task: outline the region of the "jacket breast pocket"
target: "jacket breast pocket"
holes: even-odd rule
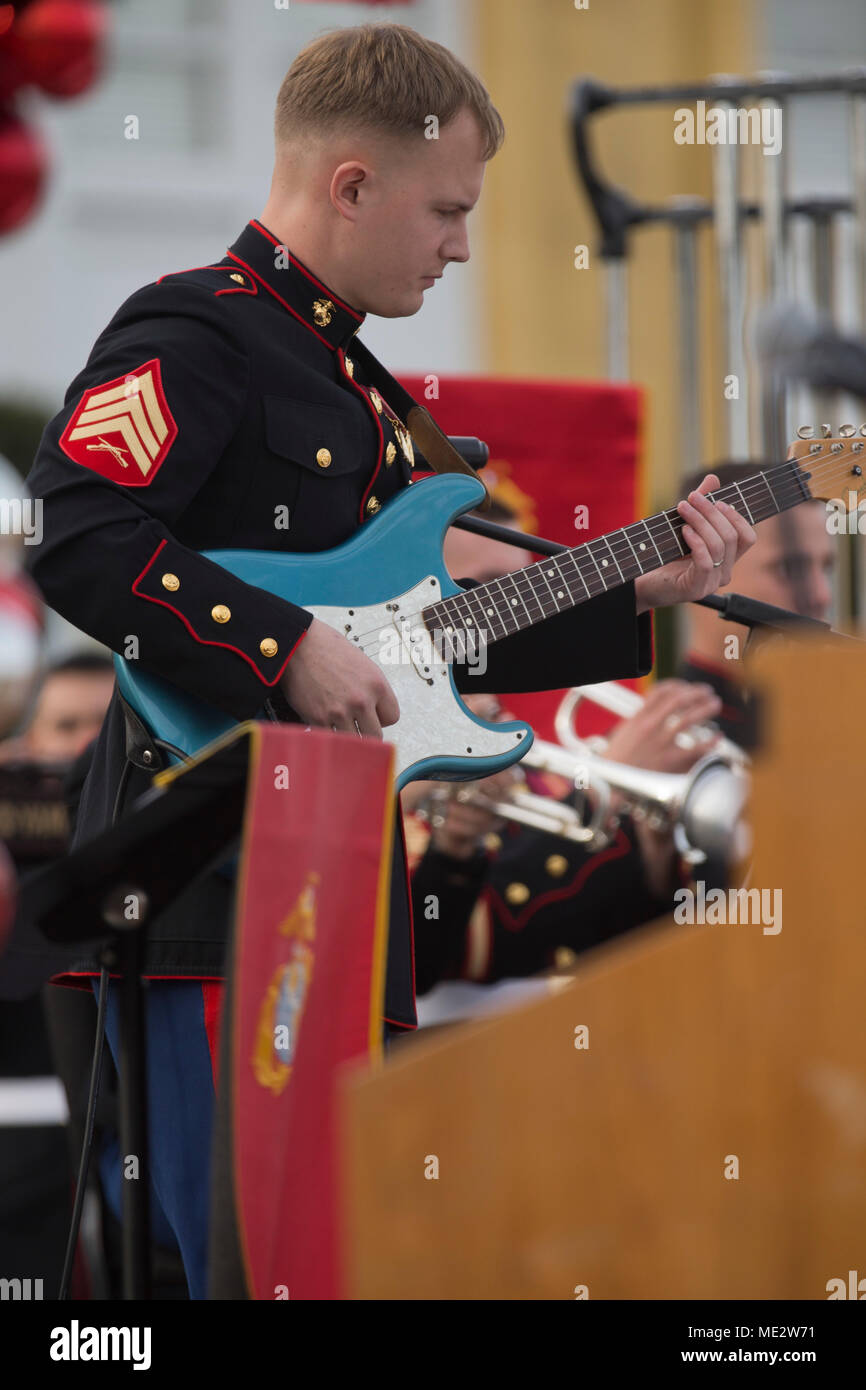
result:
[[[358,424],[351,411],[338,406],[311,403],[288,397],[268,395],[263,397],[265,418],[265,439],[269,450],[308,471],[325,482],[357,472],[362,466]]]

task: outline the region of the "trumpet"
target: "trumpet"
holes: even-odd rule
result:
[[[576,687],[565,694],[554,723],[562,744],[536,739],[521,759],[521,765],[568,778],[577,793],[592,791],[590,818],[584,819],[585,802],[580,806],[533,793],[521,782],[505,797],[495,799],[484,794],[482,783],[472,783],[434,793],[433,803],[455,797],[462,802],[481,806],[498,816],[581,844],[592,854],[612,843],[623,809],[656,829],[670,830],[678,852],[688,864],[700,864],[710,857],[727,863],[748,856],[748,831],[743,816],[748,791],[747,756],[731,740],[723,739],[684,774],[665,773],[616,762],[604,755],[605,739],[580,739],[573,731],[573,713],[580,699],[590,699],[623,717],[631,717],[643,704],[643,696],[609,681],[594,687]],[[690,739],[684,746],[693,747],[712,730],[696,727],[681,737]],[[618,811],[613,810],[614,793],[619,799]]]
[[[603,751],[607,741],[598,735],[584,739],[577,735],[575,729],[576,712],[581,702],[593,703],[621,718],[630,718],[642,708],[645,701],[640,693],[613,681],[574,687],[566,692],[556,713],[554,724],[557,738],[562,746],[579,752],[588,747],[598,752]],[[730,765],[745,768],[750,764],[747,755],[737,744],[726,738],[721,738],[716,745],[714,753],[724,758]],[[696,747],[715,731],[709,726],[695,725],[691,729],[678,732],[674,740],[679,747],[688,750]]]

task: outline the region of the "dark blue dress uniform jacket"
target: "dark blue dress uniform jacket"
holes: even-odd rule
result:
[[[340,544],[411,480],[413,449],[404,425],[408,396],[353,337],[365,318],[331,292],[254,219],[218,264],[167,275],[132,294],[101,333],[59,412],[46,429],[28,481],[33,495],[43,501],[43,540],[31,569],[50,606],[102,643],[240,720],[260,713],[311,622],[311,614],[238,579],[198,553],[219,547],[316,552]],[[652,662],[650,618],[636,619],[633,585],[628,585],[494,645],[488,654],[489,689],[499,692],[552,688],[645,672]],[[186,890],[149,928],[146,968],[153,977],[220,977],[233,889],[228,876],[209,872]],[[147,788],[151,773],[127,761],[123,710],[115,691],[85,782],[74,833],[76,845],[102,830]],[[385,1014],[403,1027],[415,1025],[411,919],[402,853],[395,853]]]

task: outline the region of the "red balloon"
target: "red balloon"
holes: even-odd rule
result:
[[[0,234],[13,230],[27,220],[39,202],[43,190],[48,164],[47,149],[38,133],[10,113],[0,114]]]
[[[18,17],[8,39],[8,49],[27,80],[55,97],[72,97],[80,94],[91,86],[101,67],[107,22],[106,11],[97,0],[35,0]]]
[[[11,44],[8,39],[15,16],[15,9],[11,3],[0,3],[0,105],[6,105],[14,92],[27,80],[20,65],[12,54]]]

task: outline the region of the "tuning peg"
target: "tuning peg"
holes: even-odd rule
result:
[[[822,437],[826,439],[832,437],[832,428],[830,424],[824,423],[821,427]]]
[[[852,424],[839,425],[838,436],[845,438],[849,438],[856,433],[856,426]]]
[[[797,434],[798,438],[805,440],[811,439],[814,434],[814,430],[812,426],[806,425],[802,425],[797,430]],[[864,427],[864,432],[866,432],[866,427]]]

